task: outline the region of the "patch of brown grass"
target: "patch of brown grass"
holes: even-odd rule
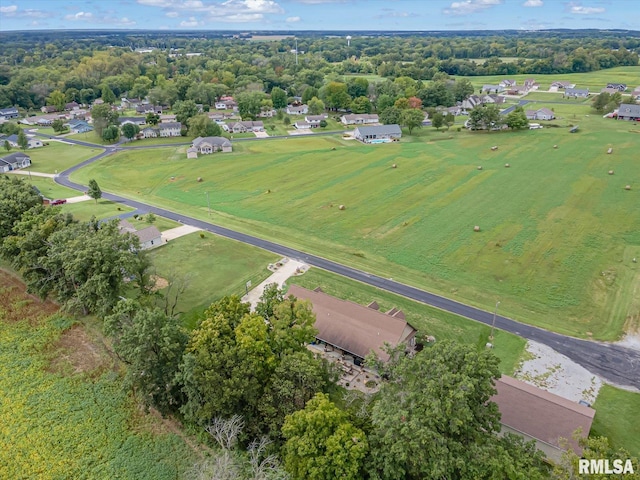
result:
[[[91,339],[82,326],[75,325],[64,332],[53,346],[53,357],[50,365],[49,370],[53,372],[72,375],[79,374],[97,374],[101,372],[112,364],[111,360],[104,347]]]
[[[26,287],[22,281],[11,272],[4,269],[0,269],[0,312],[2,312],[0,319],[9,322],[15,322],[28,319],[35,324],[50,316],[59,310],[59,306],[53,302],[48,300],[44,301],[37,297],[26,292]]]

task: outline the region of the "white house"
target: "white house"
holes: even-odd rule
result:
[[[341,117],[341,122],[345,125],[356,125],[375,124],[379,123],[379,118],[377,114],[346,114]]]
[[[525,112],[527,119],[532,120],[551,120],[555,119],[555,115],[553,111],[547,108],[543,108],[536,110],[528,110]]]
[[[354,131],[354,137],[364,143],[385,143],[400,140],[402,133],[399,125],[395,124],[390,125],[358,126]]]
[[[287,114],[294,115],[306,115],[308,112],[308,105],[304,104],[300,105],[291,105],[287,106],[286,110],[285,110]]]

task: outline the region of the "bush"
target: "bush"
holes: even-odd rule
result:
[[[200,232],[199,235],[202,240],[203,238],[204,240],[205,236],[204,232]]]

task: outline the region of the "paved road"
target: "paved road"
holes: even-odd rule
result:
[[[149,212],[229,238],[267,250],[332,272],[412,299],[488,325],[492,325],[493,313],[482,310],[417,288],[384,278],[266,240],[235,231],[181,214],[109,193],[103,193],[103,198],[121,203],[139,210]],[[616,385],[634,388],[640,390],[640,351],[617,345],[588,341],[562,335],[520,323],[507,317],[497,316],[495,322],[497,328],[516,334],[522,337],[542,343],[565,355],[591,372]],[[70,181],[69,175],[81,168],[119,150],[121,146],[109,146],[101,153],[59,174],[55,180],[60,184],[84,192],[86,187]]]

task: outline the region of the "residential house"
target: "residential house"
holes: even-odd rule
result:
[[[240,121],[236,122],[227,122],[223,127],[224,130],[232,133],[236,133],[259,132],[264,131],[264,123],[261,121]]]
[[[159,130],[159,136],[164,138],[165,137],[177,137],[181,136],[182,132],[182,126],[181,122],[167,122],[163,123],[159,123],[156,128]]]
[[[145,125],[146,121],[147,120],[143,117],[119,117],[119,119],[118,120],[121,126],[126,124],[128,123],[140,126]]]
[[[135,107],[136,113],[141,114],[146,114],[144,115],[151,113],[159,115],[163,113],[163,107],[158,105],[146,104],[140,104]]]
[[[120,234],[130,233],[138,237],[142,251],[148,249],[162,245],[161,233],[156,226],[152,226],[139,230],[137,230],[128,220],[120,219],[118,227]]]
[[[503,376],[495,381],[497,393],[491,398],[497,405],[501,414],[502,433],[512,433],[520,436],[529,441],[535,441],[536,447],[544,452],[549,459],[555,462],[560,461],[563,452],[566,448],[563,439],[579,455],[583,452],[579,444],[574,438],[574,432],[580,430],[579,437],[586,438],[589,434],[595,413],[592,408],[564,398],[510,377]]]
[[[640,98],[640,86],[635,88],[631,95],[633,100],[639,100]]]
[[[565,93],[564,91],[563,97],[572,98],[587,98],[589,95],[589,89],[587,89],[565,88]]]
[[[223,97],[214,104],[215,109],[218,110],[234,110],[234,111],[238,109],[238,105],[236,101],[231,97]]]
[[[513,86],[508,88],[506,92],[509,95],[514,95],[514,96],[527,94],[526,93],[529,91],[527,87],[523,85],[517,86],[519,85],[515,85]]]
[[[140,132],[140,135],[144,138],[157,138],[159,135],[159,129],[154,127],[145,127],[147,128],[143,128]]]
[[[575,84],[569,81],[555,81],[551,83],[550,90],[554,90],[556,91],[560,89],[574,88]]]
[[[618,109],[617,118],[618,120],[639,121],[640,119],[640,105],[634,104],[621,104]]]
[[[490,94],[485,94],[483,95],[471,95],[461,103],[461,106],[464,111],[460,113],[472,110],[478,106],[486,104],[493,104],[500,105],[504,103],[506,99],[504,95]]]
[[[80,108],[80,104],[74,101],[73,101],[66,104],[64,109],[67,111],[69,111],[76,110]]]
[[[18,136],[17,134],[13,134],[1,140],[3,145],[5,141],[9,143],[9,145],[13,148],[19,148],[18,140]]]
[[[19,116],[19,112],[17,108],[13,107],[8,107],[10,108],[6,108],[0,109],[0,117],[3,117],[8,120],[8,119],[12,119],[20,117]]]
[[[132,109],[134,108],[141,103],[141,100],[137,98],[122,98],[121,101],[121,107],[124,109]]]
[[[527,119],[532,120],[551,120],[555,119],[555,115],[553,111],[547,108],[541,108],[537,110],[526,110],[526,115]]]
[[[391,358],[385,348],[385,344],[395,347],[404,343],[409,351],[415,346],[415,336],[417,332],[405,319],[403,312],[395,308],[385,313],[379,311],[376,303],[372,302],[368,307],[334,297],[324,293],[321,289],[309,290],[292,284],[287,292],[300,300],[306,300],[310,302],[316,317],[315,327],[318,331],[315,343],[323,346],[327,349],[336,350],[347,356],[351,357],[356,365],[362,365],[365,358],[370,352],[375,353],[381,361],[387,361]]]
[[[328,118],[328,114],[322,114],[318,115],[306,115],[305,118],[305,122],[306,122],[312,127],[310,128],[315,128],[320,126],[320,123]]]
[[[602,89],[601,89],[600,93],[608,93],[609,95],[613,95],[617,93],[620,93],[620,90],[616,88],[611,87],[607,87]]]
[[[41,111],[46,114],[51,113],[57,112],[58,110],[56,106],[52,105],[47,105],[42,107],[41,106]]]
[[[358,125],[375,124],[379,123],[379,118],[377,114],[346,114],[341,116],[341,122],[345,125]]]
[[[220,152],[227,153],[232,151],[232,144],[227,138],[215,136],[213,137],[198,137],[193,140],[192,147],[197,149],[197,153],[204,154],[211,154],[215,152]]]
[[[286,113],[292,115],[306,115],[308,112],[308,105],[304,104],[300,105],[290,105],[286,107]]]
[[[19,152],[15,153],[11,153],[0,157],[0,170],[4,172],[28,167],[31,165],[31,161],[29,155]]]
[[[533,78],[529,78],[524,81],[524,85],[527,90],[528,91],[532,90],[536,90],[538,87],[538,85]]]
[[[358,126],[354,131],[354,137],[364,143],[384,143],[392,141],[397,141],[401,138],[402,134],[399,124],[391,124],[390,125]]]
[[[505,90],[503,86],[499,85],[484,84],[482,88],[482,92],[485,93],[493,93],[497,94],[502,92]]]
[[[36,120],[37,125],[45,127],[46,126],[51,126],[53,123],[53,119],[45,117],[41,117]]]
[[[93,130],[93,127],[84,120],[75,119],[73,120],[69,120],[65,125],[69,127],[71,133],[85,133]]]
[[[271,118],[277,115],[277,110],[273,109],[267,109],[269,108],[263,110],[262,109],[258,115],[259,118]]]
[[[78,119],[85,120],[89,112],[85,109],[76,109],[71,111],[68,114],[71,119]]]
[[[225,120],[233,118],[235,116],[233,113],[223,112],[208,112],[208,117],[213,121],[217,123],[223,122]]]
[[[98,98],[93,101],[92,106],[99,105],[101,105],[105,103],[103,99],[102,98]]]
[[[312,128],[312,126],[309,122],[302,120],[298,120],[300,121],[296,121],[293,126],[297,129],[300,130],[308,130]]]
[[[28,149],[37,148],[43,147],[43,144],[41,140],[37,138],[28,138]]]
[[[608,83],[606,87],[606,88],[610,88],[618,90],[619,92],[623,92],[627,90],[627,85],[622,83]]]
[[[158,116],[160,117],[160,123],[168,123],[175,122],[177,118],[176,115],[170,114],[162,114]]]
[[[505,79],[501,81],[500,80],[499,86],[505,88],[503,89],[508,89],[516,86],[517,83],[516,80],[510,79]]]

